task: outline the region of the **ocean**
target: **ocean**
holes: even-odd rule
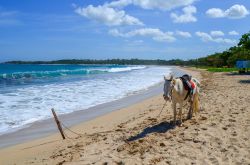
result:
[[[37,121],[46,119],[51,117],[51,108],[55,108],[58,114],[65,114],[89,108],[101,104],[116,100],[138,93],[151,87],[158,84],[163,81],[163,75],[168,74],[171,70],[170,68],[157,66],[141,66],[119,65],[40,65],[24,64],[20,65],[14,64],[0,64],[0,134],[3,134],[15,131],[28,126]]]

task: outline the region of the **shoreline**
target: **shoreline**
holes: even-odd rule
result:
[[[76,126],[77,125],[92,120],[96,118],[130,106],[152,97],[158,95],[162,92],[162,88],[163,82],[162,82],[152,86],[145,90],[139,91],[129,96],[116,100],[98,105],[82,110],[77,111],[65,114],[58,115],[60,121],[68,127]],[[0,149],[8,148],[9,147],[27,142],[52,135],[58,132],[55,122],[53,118],[49,118],[44,120],[38,121],[12,132],[7,133],[0,135]],[[176,76],[180,76],[184,74],[185,70],[181,69],[178,67],[170,66],[166,66],[170,68],[172,73]]]

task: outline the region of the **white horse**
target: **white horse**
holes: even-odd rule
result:
[[[165,83],[164,84],[164,92],[163,96],[166,101],[172,101],[172,106],[174,115],[174,119],[173,124],[176,125],[176,114],[177,112],[176,107],[177,103],[179,104],[180,108],[179,112],[180,122],[180,126],[182,126],[182,108],[185,102],[186,103],[191,99],[187,98],[186,98],[188,94],[188,90],[185,89],[182,80],[179,78],[173,78],[173,75],[170,74],[170,75],[168,78],[164,76]],[[195,88],[194,88],[192,101],[190,101],[190,105],[189,112],[187,118],[192,118],[193,112],[194,110],[195,114],[199,111],[199,91],[200,83],[197,79],[193,78],[191,79],[195,84]]]

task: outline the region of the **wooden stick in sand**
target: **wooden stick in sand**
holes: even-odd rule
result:
[[[51,110],[53,115],[58,128],[60,132],[63,139],[65,139],[65,137],[61,126],[60,121],[59,121],[55,112],[53,108]]]

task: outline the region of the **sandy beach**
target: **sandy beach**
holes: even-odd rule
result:
[[[67,136],[66,140],[62,140],[59,133],[6,148],[0,149],[0,164],[107,164],[246,164],[250,164],[250,91],[250,76],[230,73],[213,73],[202,70],[198,70],[190,68],[179,68],[182,70],[191,74],[201,80],[201,110],[198,115],[189,120],[185,120],[182,127],[173,127],[171,121],[173,118],[173,113],[169,102],[160,115],[160,112],[164,104],[162,93],[152,97],[148,97],[141,101],[104,115],[69,128],[73,131],[65,130]],[[183,111],[183,117],[186,117],[188,107],[186,106]]]

